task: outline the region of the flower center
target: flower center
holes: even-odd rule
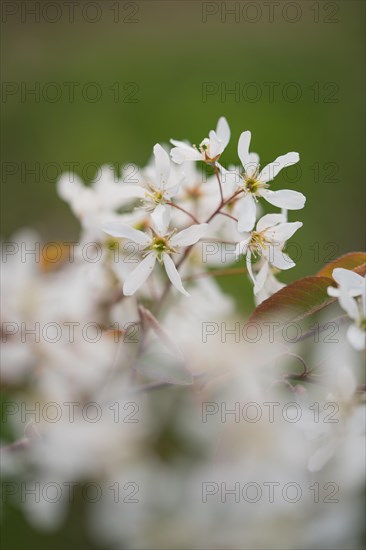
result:
[[[158,261],[162,263],[162,257],[164,253],[170,254],[178,252],[170,244],[170,239],[172,235],[171,233],[166,237],[164,237],[157,235],[154,236],[152,242],[145,250],[148,251],[153,251],[156,253]]]
[[[253,231],[252,233],[251,240],[248,247],[250,249],[251,253],[255,255],[256,256],[261,256],[263,250],[266,246],[269,243],[265,237],[264,233]]]
[[[165,202],[164,192],[162,190],[154,188],[152,185],[149,185],[150,192],[146,192],[146,196],[150,202],[151,202],[155,205],[162,204],[160,203]]]
[[[251,174],[243,173],[241,175],[244,185],[244,190],[254,196],[258,196],[261,189],[269,188],[269,185],[263,182],[258,179],[259,175],[259,165]]]
[[[165,238],[161,237],[154,237],[153,242],[151,246],[151,248],[159,252],[163,252],[167,249],[168,245],[167,241]]]
[[[106,241],[106,246],[108,250],[113,251],[118,250],[120,245],[119,241],[115,238],[109,237]]]
[[[257,192],[261,185],[261,182],[253,178],[247,178],[249,179],[245,179],[246,188],[250,193],[254,194]]]

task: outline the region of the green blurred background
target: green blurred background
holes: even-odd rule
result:
[[[68,208],[56,195],[54,177],[70,163],[77,163],[76,172],[91,181],[98,165],[133,162],[144,166],[156,142],[166,143],[171,137],[199,142],[215,126],[219,116],[226,115],[232,130],[232,140],[222,159],[223,164],[237,163],[236,144],[241,131],[251,129],[253,136],[251,149],[259,153],[264,164],[289,151],[299,151],[301,158],[301,174],[291,168],[276,178],[273,189],[288,187],[298,189],[308,197],[304,211],[290,213],[290,221],[301,220],[305,224],[295,237],[302,253],[294,269],[284,274],[283,280],[288,281],[318,271],[325,262],[347,251],[364,249],[365,54],[364,47],[365,2],[361,1],[319,2],[308,1],[288,2],[275,3],[273,19],[266,2],[234,2],[162,1],[149,0],[134,2],[97,2],[100,12],[80,1],[75,8],[73,23],[63,3],[59,1],[61,18],[52,6],[39,13],[39,21],[24,10],[35,2],[10,2],[16,13],[2,12],[2,233],[7,240],[18,227],[35,227],[46,241],[77,239],[78,225]],[[23,525],[19,533],[20,517],[8,523],[3,548],[81,548],[91,543],[74,537],[78,529],[71,528],[57,537],[38,537]],[[222,282],[246,306],[251,292],[249,285],[243,290],[237,279]],[[206,82],[213,83],[214,93],[204,99],[202,92]],[[25,168],[33,169],[38,162],[40,176],[22,173]],[[22,90],[38,87],[39,93],[22,97]],[[225,5],[229,9],[239,5],[240,11],[236,16],[225,13]],[[70,83],[76,83],[74,101],[69,100]],[[240,97],[224,92],[237,86]],[[97,90],[102,94],[96,101],[90,101]],[[269,83],[273,83],[274,97],[270,98]],[[53,102],[56,90],[61,90],[61,96]]]

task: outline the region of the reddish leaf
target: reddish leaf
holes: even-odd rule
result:
[[[338,268],[343,268],[353,270],[362,275],[365,275],[366,269],[366,253],[360,252],[353,252],[344,255],[331,262],[327,264],[318,272],[316,276],[323,277],[332,277],[333,269]]]
[[[251,317],[249,322],[276,322],[282,324],[298,321],[316,312],[325,307],[334,301],[327,293],[327,287],[335,284],[332,275],[333,269],[340,267],[353,270],[361,275],[365,275],[366,271],[366,254],[361,252],[353,252],[344,255],[331,262],[326,265],[318,272],[316,276],[303,278],[285,287],[258,306]]]
[[[283,324],[298,321],[314,313],[332,303],[335,299],[327,295],[327,287],[333,284],[333,279],[326,277],[312,276],[314,277],[306,277],[288,285],[260,304],[256,309],[248,322],[271,322]]]

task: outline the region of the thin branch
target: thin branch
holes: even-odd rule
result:
[[[293,373],[293,374],[284,375],[283,378],[285,380],[292,380],[306,382],[314,384],[318,384],[319,382],[317,379],[309,374],[305,376],[301,374],[297,374]]]
[[[290,357],[295,359],[301,363],[303,367],[303,371],[299,374],[295,374],[294,376],[298,377],[303,378],[309,375],[312,371],[308,366],[306,362],[300,355],[290,352],[284,352],[279,355],[278,358],[283,357]]]
[[[218,213],[218,214],[223,215],[237,222],[238,222],[238,218],[235,217],[228,213],[224,212],[221,209]]]
[[[297,343],[305,340],[315,335],[319,335],[322,332],[328,329],[331,323],[339,323],[341,324],[350,319],[347,315],[343,315],[329,321],[326,323],[308,331],[303,334],[298,338],[295,340],[291,341],[291,343]]]
[[[25,450],[34,442],[41,439],[41,437],[36,428],[33,421],[32,421],[27,424],[24,431],[25,435],[26,436],[14,442],[7,445],[1,447],[0,450],[2,452],[14,452]]]
[[[141,385],[131,389],[131,393],[141,393],[154,391],[162,389],[169,387],[180,387],[178,388],[186,387],[191,387],[194,382],[202,378],[210,372],[204,371],[193,375],[193,382],[190,384],[178,384],[171,382],[155,382]]]
[[[248,269],[244,268],[226,268],[228,269],[223,269],[215,270],[204,272],[193,274],[189,276],[183,278],[182,280],[190,280],[203,277],[213,277],[228,276],[233,275],[246,274]]]
[[[131,393],[142,393],[154,391],[162,389],[169,387],[177,386],[176,384],[172,383],[164,382],[160,382],[162,383],[151,383],[138,386],[134,387],[136,388],[131,389]]]
[[[147,309],[140,304],[138,307],[141,318],[148,323],[167,348],[171,351],[176,355],[182,356],[182,352],[171,338],[170,336],[161,325],[154,315]],[[147,326],[146,329],[147,332]]]
[[[240,194],[244,192],[242,189],[240,189],[237,191],[227,199],[220,203],[219,205],[209,217],[206,221],[206,223],[209,223],[218,213],[225,205],[229,203]]]
[[[171,201],[167,201],[169,202],[165,203],[181,211],[187,215],[197,224],[199,224],[200,223],[198,219],[192,214],[177,204]]]
[[[206,242],[210,242],[218,244],[224,244],[233,245],[237,245],[237,242],[233,241],[224,240],[208,237],[204,237],[200,242],[204,243]]]
[[[218,183],[219,187],[221,200],[221,204],[223,204],[224,200],[223,192],[222,188],[221,179],[220,181],[219,171],[217,167],[216,162],[214,165],[214,169]]]
[[[107,298],[103,300],[101,300],[99,304],[101,308],[109,308],[121,301],[121,300],[125,297],[123,293],[122,288],[118,288],[113,292],[112,292],[110,296]]]
[[[1,452],[9,452],[26,450],[30,445],[31,443],[31,439],[27,438],[22,438],[10,444],[2,446],[0,449]]]

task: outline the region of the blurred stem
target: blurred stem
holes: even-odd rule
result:
[[[223,215],[237,222],[238,222],[238,219],[230,214],[226,212],[224,212],[220,210],[218,213],[218,214]]]
[[[306,362],[300,355],[290,352],[284,352],[278,357],[291,357],[295,359],[301,363],[303,367],[303,369],[302,373],[293,375],[294,376],[301,378],[304,378],[309,375],[312,371],[308,366]],[[291,376],[293,376],[292,375],[288,375]]]
[[[183,280],[191,280],[204,277],[216,277],[233,275],[242,274],[246,274],[248,269],[244,268],[228,268],[226,269],[221,269],[204,272],[193,274],[189,276],[183,278]]]
[[[169,387],[174,387],[179,388],[192,386],[195,381],[200,379],[207,375],[207,370],[193,375],[193,383],[184,385],[167,382],[156,382],[140,385],[142,386],[137,386],[132,389],[133,393],[143,393],[148,392],[155,391]]]
[[[308,331],[303,334],[298,338],[297,339],[292,341],[291,343],[297,343],[319,334],[325,330],[329,329],[329,325],[332,323],[337,323],[341,324],[350,319],[347,315],[342,315],[338,317],[329,321],[322,325],[319,325],[315,328]]]
[[[240,194],[244,192],[242,189],[240,189],[234,193],[228,199],[221,201],[219,205],[209,217],[206,221],[206,223],[209,223],[219,212],[223,207],[229,203]]]
[[[219,171],[217,167],[216,163],[214,163],[214,169],[218,183],[219,187],[221,200],[221,205],[224,201],[224,198],[223,193],[222,186],[220,178]]]
[[[177,204],[171,201],[167,201],[169,202],[165,203],[181,211],[191,218],[196,224],[198,224],[200,223],[198,219],[192,214]]]
[[[143,319],[143,325],[145,334],[150,326],[166,347],[176,355],[182,355],[181,351],[153,314],[147,309],[140,304],[138,307],[140,318]]]

